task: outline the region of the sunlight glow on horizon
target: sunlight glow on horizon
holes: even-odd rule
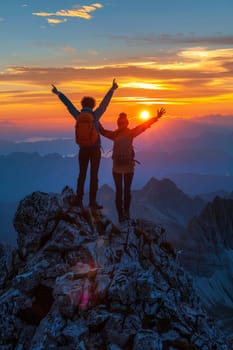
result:
[[[73,124],[73,120],[66,108],[51,92],[51,82],[70,99],[77,109],[81,108],[80,101],[83,96],[88,95],[95,97],[98,106],[103,97],[111,86],[113,77],[117,79],[118,87],[105,114],[106,118],[113,121],[122,110],[131,116],[139,115],[142,108],[148,109],[159,106],[165,106],[170,116],[181,116],[188,119],[198,115],[207,115],[213,113],[219,113],[228,114],[232,113],[233,85],[231,70],[231,64],[233,49],[210,50],[195,47],[177,52],[175,56],[155,61],[146,62],[139,58],[137,62],[131,63],[127,62],[123,63],[118,62],[99,65],[95,64],[79,68],[74,65],[58,68],[20,65],[16,66],[6,66],[0,73],[0,101],[1,105],[0,124],[8,134],[11,130],[23,127],[27,130],[38,128],[38,131],[68,130]],[[7,120],[11,123],[6,126]]]
[[[128,83],[124,83],[123,82],[122,87],[137,88],[141,89],[156,90],[162,90],[166,88],[161,84],[151,83],[135,82],[130,82]]]

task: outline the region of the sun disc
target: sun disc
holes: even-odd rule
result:
[[[141,119],[146,120],[148,119],[150,115],[148,111],[147,110],[143,110],[142,112],[141,110],[140,117]]]

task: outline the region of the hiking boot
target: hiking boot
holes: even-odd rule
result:
[[[92,210],[98,210],[103,209],[103,206],[99,204],[96,202],[92,203],[89,204],[91,205],[89,205]]]

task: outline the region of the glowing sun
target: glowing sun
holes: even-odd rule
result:
[[[150,113],[146,110],[144,110],[140,112],[140,119],[146,120],[149,119],[150,115]]]

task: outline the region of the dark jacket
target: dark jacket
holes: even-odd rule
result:
[[[95,126],[98,133],[99,134],[99,120],[105,111],[113,95],[114,89],[112,88],[111,87],[99,105],[94,111],[90,108],[86,107],[79,111],[73,104],[63,93],[59,92],[58,96],[59,98],[64,104],[67,108],[70,114],[77,120],[78,116],[82,110],[83,111],[92,112],[94,116]],[[97,141],[94,145],[90,146],[93,147],[100,146],[100,136],[99,136]]]

